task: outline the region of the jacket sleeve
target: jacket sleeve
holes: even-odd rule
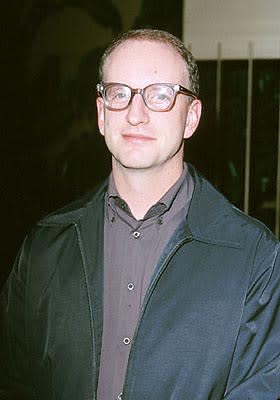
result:
[[[1,294],[0,299],[0,400],[26,400],[35,399],[32,393],[31,382],[30,361],[28,357],[29,353],[25,335],[25,298],[26,276],[29,242],[26,240],[17,258],[13,268]]]
[[[280,265],[279,244],[271,240],[271,237],[264,235],[259,242],[256,253],[255,260],[252,270],[250,284],[248,290],[243,312],[229,376],[226,394],[224,398],[228,400],[280,400]]]

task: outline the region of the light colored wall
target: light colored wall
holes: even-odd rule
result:
[[[185,44],[191,49],[197,59],[217,59],[217,45],[220,41],[222,45],[222,58],[233,59],[248,58],[248,53],[249,43],[252,43],[251,47],[254,58],[280,58],[280,0],[184,0],[183,29],[183,36]]]

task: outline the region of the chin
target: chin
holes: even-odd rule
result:
[[[122,164],[124,168],[129,169],[135,170],[148,169],[152,168],[152,165],[148,164],[149,163],[139,162],[133,162],[129,163],[127,162],[123,164]]]
[[[145,160],[143,158],[141,159],[136,159],[130,160],[127,158],[124,160],[117,160],[117,164],[121,165],[123,168],[130,169],[149,169],[153,167],[153,163]]]
[[[120,164],[122,166],[126,168],[139,169],[143,169],[148,168],[153,166],[154,162],[155,161],[151,158],[153,157],[148,157],[148,154],[143,152],[134,152],[130,151],[120,155],[119,156],[113,157],[116,162],[116,164]]]

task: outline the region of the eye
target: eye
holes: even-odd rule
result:
[[[114,92],[113,98],[117,100],[126,99],[128,97],[129,97],[127,93],[123,91],[119,91],[115,93]]]
[[[162,103],[166,104],[171,102],[173,98],[173,92],[171,88],[167,86],[161,85],[153,85],[151,86],[150,86],[147,94],[148,100],[153,103]]]
[[[158,93],[154,93],[153,97],[152,98],[153,100],[164,101],[166,101],[164,100],[171,98],[164,92],[160,92]]]
[[[123,86],[117,85],[113,85],[107,88],[107,90],[106,97],[109,102],[114,104],[119,103],[123,103],[127,102],[130,98],[130,89]]]

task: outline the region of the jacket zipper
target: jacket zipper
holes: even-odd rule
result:
[[[169,263],[171,259],[180,247],[186,243],[191,242],[193,238],[192,234],[189,234],[189,235],[177,243],[177,244],[168,255],[165,260],[160,269],[149,286],[147,290],[141,310],[134,334],[132,342],[132,346],[130,352],[128,362],[125,379],[124,388],[125,389],[127,385],[127,372],[129,368],[130,361],[132,357],[133,345],[137,336],[142,319],[147,305],[150,297],[155,286],[160,277],[166,268],[167,264]],[[125,395],[125,390],[119,395],[122,400],[122,397],[124,393]]]

